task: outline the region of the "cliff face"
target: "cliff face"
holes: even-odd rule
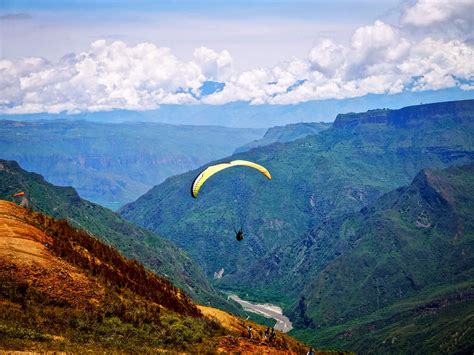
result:
[[[472,113],[474,105],[474,100],[466,100],[464,101],[458,101],[429,104],[407,107],[397,110],[380,109],[376,110],[371,110],[364,113],[355,113],[339,114],[334,122],[334,126],[340,128],[350,128],[366,124],[383,124],[401,128],[415,127],[425,125],[427,119],[433,123],[445,120],[449,118],[458,123],[462,123],[465,120],[472,120]]]
[[[341,114],[337,115],[334,123],[334,127],[341,128],[350,128],[359,125],[371,123],[380,124],[388,124],[388,110],[372,110],[365,113],[351,113]]]
[[[251,142],[236,149],[234,153],[238,153],[245,152],[251,149],[268,145],[274,143],[281,143],[290,142],[311,135],[317,134],[331,127],[332,123],[315,122],[313,123],[299,123],[273,127],[268,129],[263,138]]]

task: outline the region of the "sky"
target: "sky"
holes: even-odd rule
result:
[[[297,0],[291,1],[261,0],[91,1],[41,1],[3,0],[0,4],[0,113],[68,112],[101,111],[117,109],[145,110],[154,109],[163,104],[192,104],[203,103],[217,105],[238,101],[254,104],[294,104],[314,100],[351,98],[371,94],[393,94],[402,92],[457,88],[471,91],[474,87],[474,0],[352,1],[344,0],[322,1]],[[214,91],[202,90],[210,82],[219,82]]]

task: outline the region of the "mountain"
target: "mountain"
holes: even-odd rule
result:
[[[140,111],[117,110],[102,112],[88,112],[72,114],[66,112],[55,114],[46,113],[26,114],[0,114],[0,119],[22,121],[32,121],[58,119],[77,120],[83,120],[114,123],[123,122],[157,122],[173,124],[196,125],[213,125],[246,128],[266,128],[294,123],[322,121],[331,122],[340,112],[361,112],[376,107],[382,107],[396,109],[406,106],[443,101],[474,99],[472,91],[450,88],[432,91],[407,91],[397,94],[371,94],[359,97],[344,99],[332,99],[312,101],[294,104],[280,105],[268,104],[254,105],[247,102],[236,102],[220,105],[197,104],[193,105],[161,105],[158,110]],[[206,94],[221,89],[222,83],[207,83],[202,93]]]
[[[0,121],[0,150],[2,159],[16,160],[27,169],[43,174],[49,182],[63,186],[72,186],[76,188],[81,197],[114,209],[134,200],[167,177],[190,170],[208,162],[230,154],[239,146],[262,136],[265,130],[208,126],[183,126],[155,123],[129,123],[113,124],[62,120],[29,122],[13,121]]]
[[[18,201],[18,198],[10,196],[19,191],[25,191],[29,206],[35,210],[59,219],[66,219],[75,227],[87,230],[108,244],[115,247],[126,256],[138,260],[151,270],[170,279],[176,285],[192,296],[195,300],[204,304],[210,303],[238,313],[238,309],[233,307],[213,289],[202,272],[184,252],[168,241],[150,232],[136,226],[124,220],[117,214],[105,208],[80,198],[76,191],[70,187],[59,187],[46,182],[41,175],[23,170],[16,162],[0,160],[0,200]]]
[[[311,122],[309,123],[299,123],[273,127],[268,129],[262,139],[255,140],[240,147],[235,150],[234,153],[238,153],[245,152],[251,149],[275,143],[284,143],[296,140],[311,135],[317,134],[322,131],[331,127],[332,123],[316,122]]]
[[[65,220],[59,221],[48,216],[6,201],[0,201],[0,348],[8,352],[23,351],[87,353],[141,353],[185,351],[203,353],[237,351],[276,351],[294,354],[304,352],[303,345],[280,332],[272,343],[264,342],[259,333],[264,328],[211,307],[196,306],[186,295],[167,280],[148,271],[139,263],[125,258],[112,247],[101,242],[88,232],[72,227]],[[243,336],[244,322],[255,327],[255,337],[249,340]]]
[[[302,338],[324,347],[340,347],[363,353],[469,353],[474,347],[474,164],[440,170],[427,169],[420,172],[409,185],[390,192],[359,212],[327,223],[308,234],[302,241],[293,245],[293,250],[281,261],[293,264],[287,268],[286,278],[301,290],[299,299],[292,307],[291,314],[301,328],[312,328],[311,330],[295,332]]]
[[[274,178],[270,181],[264,179],[258,172],[244,168],[227,169],[207,181],[196,200],[190,197],[189,189],[193,180],[205,166],[190,172],[169,178],[132,203],[123,207],[120,212],[125,218],[168,238],[187,251],[202,267],[209,278],[224,268],[223,277],[215,281],[220,287],[244,292],[255,297],[288,305],[293,302],[296,291],[266,292],[276,276],[271,269],[284,270],[286,266],[280,262],[287,249],[295,242],[300,241],[305,233],[323,224],[326,220],[357,211],[375,201],[385,193],[409,183],[420,170],[427,167],[441,168],[474,160],[474,101],[468,100],[407,107],[399,110],[375,110],[359,114],[339,115],[332,127],[315,135],[287,143],[270,145],[234,155],[223,160],[244,159],[257,162],[268,168]],[[233,228],[241,226],[245,233],[245,239],[239,243],[235,241]],[[270,266],[260,267],[259,260],[272,259]]]

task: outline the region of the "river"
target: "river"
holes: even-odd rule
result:
[[[284,333],[289,332],[293,327],[291,322],[288,317],[284,316],[281,308],[277,306],[270,304],[256,304],[243,300],[236,295],[232,294],[233,295],[229,295],[229,298],[240,304],[245,310],[253,312],[261,315],[268,318],[272,318],[276,320],[276,324],[274,328]]]

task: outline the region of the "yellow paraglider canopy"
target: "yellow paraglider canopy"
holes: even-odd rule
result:
[[[205,182],[208,178],[220,171],[231,167],[238,166],[247,166],[255,169],[260,172],[270,180],[272,178],[270,173],[267,169],[260,165],[249,161],[241,160],[235,160],[230,162],[217,164],[210,166],[200,173],[195,179],[192,185],[191,191],[192,197],[196,198],[201,187]]]

